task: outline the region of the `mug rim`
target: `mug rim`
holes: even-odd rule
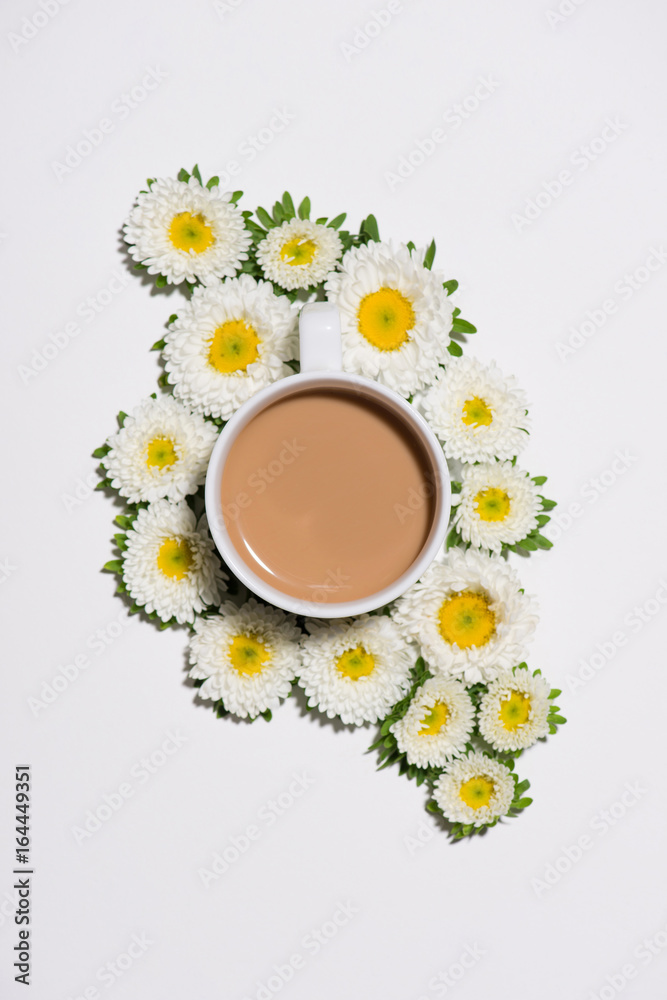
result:
[[[328,619],[354,616],[378,609],[396,599],[418,580],[433,561],[445,538],[451,509],[451,479],[444,451],[431,428],[421,414],[402,397],[382,384],[362,376],[338,370],[320,370],[295,374],[278,380],[258,391],[236,411],[222,429],[210,456],[205,483],[205,506],[209,530],[220,556],[231,571],[252,593],[287,612],[308,617]],[[234,546],[226,529],[221,499],[222,474],[229,451],[241,432],[255,416],[281,397],[319,387],[323,389],[339,387],[353,392],[355,388],[367,397],[388,405],[421,440],[431,462],[436,483],[435,509],[428,537],[417,557],[404,573],[382,589],[364,597],[338,602],[322,602],[310,601],[284,593],[261,578],[244,561]]]

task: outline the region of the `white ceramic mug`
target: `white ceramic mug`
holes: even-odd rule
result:
[[[301,373],[273,382],[242,405],[223,428],[211,456],[205,484],[205,506],[210,530],[217,548],[228,567],[252,592],[279,608],[301,615],[320,618],[336,618],[358,615],[383,606],[399,596],[418,580],[433,560],[444,540],[447,531],[451,502],[450,477],[442,448],[426,422],[414,407],[393,391],[374,381],[342,371],[340,320],[337,307],[325,302],[307,304],[302,308],[299,327]],[[352,391],[385,408],[405,425],[423,448],[431,464],[434,488],[432,524],[425,544],[407,571],[376,593],[351,601],[308,601],[284,593],[259,577],[243,560],[232,543],[227,530],[222,509],[221,488],[224,465],[233,443],[249,422],[266,407],[295,392],[317,389]]]

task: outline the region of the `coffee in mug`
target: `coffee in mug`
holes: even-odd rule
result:
[[[228,453],[221,482],[221,504],[229,539],[242,559],[261,579],[286,594],[307,601],[337,602],[366,598],[384,589],[408,570],[424,548],[433,523],[435,471],[422,444],[407,425],[383,405],[353,390],[334,387],[297,390],[264,408],[241,430]]]

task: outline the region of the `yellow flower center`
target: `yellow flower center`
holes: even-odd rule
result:
[[[410,339],[409,334],[415,323],[415,316],[412,303],[398,290],[383,286],[377,291],[365,296],[360,303],[358,314],[358,329],[368,342],[378,349],[387,351],[396,350]]]
[[[210,342],[208,358],[208,363],[219,372],[225,374],[241,371],[246,371],[249,365],[257,360],[259,339],[254,328],[242,320],[230,320],[217,328]]]
[[[484,399],[474,396],[465,402],[462,409],[462,420],[466,425],[483,426],[487,426],[491,424],[493,419],[493,413]]]
[[[188,574],[193,562],[193,552],[187,540],[176,538],[169,538],[164,540],[160,547],[157,558],[158,567],[164,575],[172,579],[181,580]]]
[[[512,691],[509,698],[500,702],[499,718],[506,730],[513,732],[528,721],[530,713],[531,703],[530,698],[517,691]]]
[[[449,717],[449,711],[447,705],[441,702],[436,702],[422,720],[423,726],[419,731],[418,735],[422,736],[431,735],[437,735],[445,725]]]
[[[232,640],[229,647],[229,657],[232,665],[237,672],[242,675],[258,675],[271,659],[271,653],[268,647],[261,642],[256,636],[240,634],[235,636]]]
[[[176,462],[178,457],[176,453],[173,440],[162,437],[156,437],[148,442],[146,463],[149,468],[155,467],[161,470],[170,467]]]
[[[488,806],[494,791],[494,783],[488,779],[482,776],[477,776],[462,784],[459,791],[459,795],[465,804],[475,810],[485,806]]]
[[[509,495],[503,490],[495,487],[490,487],[477,493],[474,499],[474,505],[479,518],[484,521],[491,522],[497,522],[502,521],[509,515],[511,507],[511,503]]]
[[[317,244],[313,241],[304,237],[298,237],[286,243],[281,247],[280,252],[281,259],[286,263],[292,266],[307,265],[311,263],[315,257],[318,249]]]
[[[174,247],[189,253],[193,251],[198,254],[208,249],[215,241],[213,230],[202,214],[193,215],[189,212],[185,211],[174,215],[168,233],[169,237]]]
[[[490,609],[487,597],[483,594],[470,591],[462,591],[446,599],[441,606],[439,612],[440,633],[445,641],[450,644],[455,644],[461,649],[466,649],[472,646],[484,646],[495,633],[495,613]]]
[[[355,648],[347,650],[337,660],[336,667],[343,676],[351,680],[356,681],[362,677],[369,676],[375,668],[375,661],[373,655],[367,652],[363,646],[360,645]]]

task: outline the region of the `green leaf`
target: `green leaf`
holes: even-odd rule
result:
[[[557,506],[557,502],[552,500],[547,499],[542,496],[542,507],[544,511],[552,510],[553,508]]]
[[[164,371],[158,378],[157,383],[160,388],[165,388],[169,386],[168,373]]]
[[[449,532],[447,536],[446,543],[446,549],[456,546],[461,539],[455,526]]]
[[[282,205],[288,219],[294,218],[296,214],[294,204],[291,195],[286,190],[283,195],[282,201]]]
[[[138,262],[133,265],[134,269],[140,270],[147,269],[148,265],[144,264],[140,262]]]
[[[426,252],[424,259],[424,267],[430,270],[432,266],[434,259],[436,251],[436,244],[434,239],[429,246]]]
[[[562,693],[562,689],[557,689],[555,688],[551,690],[549,695],[549,699],[553,699],[558,697]]]
[[[458,289],[459,285],[458,280],[452,279],[443,283],[443,287],[446,291],[449,296]]]
[[[97,458],[101,458],[105,456],[110,450],[110,446],[108,444],[104,444],[92,452],[92,457]]]
[[[546,550],[553,548],[553,543],[548,539],[538,533],[534,533],[531,537],[539,548]]]
[[[167,322],[167,325],[170,325],[176,321],[178,317],[177,314],[171,314]]]
[[[524,779],[516,785],[515,791],[515,795],[520,797],[530,786],[530,780]]]
[[[192,170],[192,176],[194,176],[203,187],[203,184],[201,176],[198,165],[196,163]]]
[[[280,225],[286,220],[286,216],[281,203],[277,201],[274,205],[272,213],[275,224]]]
[[[132,528],[134,522],[134,518],[124,515],[120,514],[115,517],[114,522],[120,527],[127,530]]]
[[[233,192],[230,198],[230,204],[237,204],[243,194],[243,190],[238,190]]]
[[[567,721],[567,719],[557,714],[550,714],[548,720],[550,722],[552,722],[558,725],[561,724],[565,724]]]
[[[163,350],[166,345],[166,341],[162,338],[154,343],[150,349],[152,351],[159,351]]]
[[[531,540],[529,536],[515,543],[520,547],[525,549],[528,551],[536,551],[538,547],[537,544]]]
[[[258,207],[255,214],[259,220],[266,229],[270,229],[274,227],[275,223],[267,211],[263,207]]]
[[[126,535],[122,533],[115,533],[114,537],[117,547],[123,552],[127,547]]]
[[[272,717],[272,712],[270,709],[267,709],[259,714],[268,722],[271,721]]]
[[[167,278],[164,274],[159,274],[156,278],[156,287],[160,288],[165,286],[167,283]]]
[[[550,522],[551,518],[547,515],[543,514],[539,514],[536,519],[539,527],[543,527]]]
[[[537,477],[532,477],[532,481],[537,485],[540,486],[544,484],[547,480],[547,476],[535,476]]]
[[[463,351],[461,347],[456,341],[450,340],[450,341],[447,347],[448,352],[455,357],[459,357],[463,355]]]
[[[374,215],[370,214],[361,224],[361,232],[366,234],[372,241],[376,242],[380,241],[379,229],[378,228],[377,221]]]
[[[529,797],[525,797],[520,799],[512,804],[512,808],[519,810],[526,808],[533,802],[533,799]]]
[[[339,229],[342,224],[345,220],[347,216],[347,213],[341,213],[328,223],[329,228]]]
[[[190,174],[182,167],[177,176],[179,181],[187,182],[190,178]]]
[[[477,332],[477,328],[472,324],[460,318],[455,318],[453,321],[452,328],[455,332],[472,334]]]
[[[120,428],[122,428],[127,415],[124,411],[119,411],[117,415],[117,421]]]
[[[112,560],[105,563],[103,567],[103,571],[120,574],[122,570],[123,561],[119,559],[115,559],[117,560]]]
[[[219,176],[214,176],[209,179],[205,187],[209,190],[216,186],[219,186]]]
[[[299,206],[298,211],[298,215],[300,219],[309,219],[311,207],[310,199],[307,195],[302,201]]]

